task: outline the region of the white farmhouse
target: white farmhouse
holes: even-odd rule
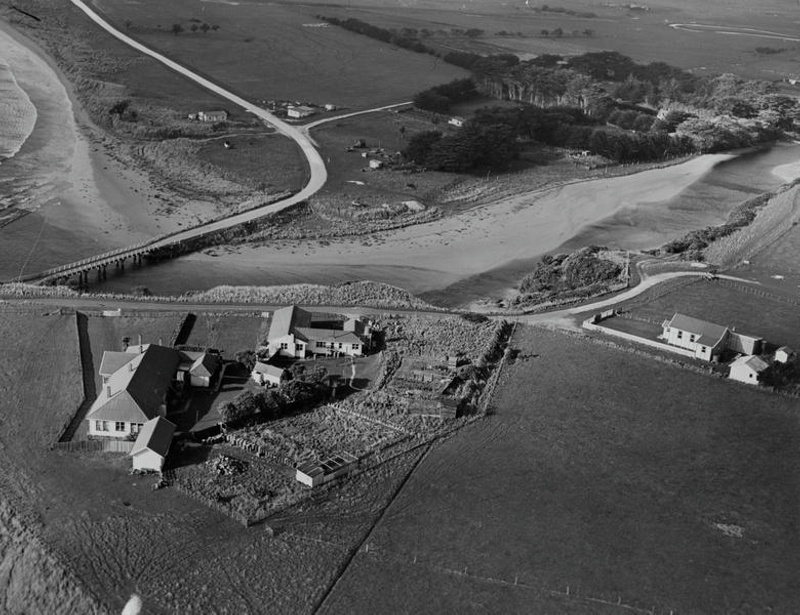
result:
[[[132,459],[133,470],[147,470],[160,472],[163,468],[172,440],[176,426],[168,420],[162,417],[157,417],[144,424],[129,454]]]
[[[104,360],[101,366],[103,385],[87,416],[89,435],[122,438],[139,433],[145,423],[159,416],[165,416],[167,411],[167,397],[176,374],[180,360],[178,352],[171,348],[151,344],[142,346],[128,347],[142,352],[114,353],[113,359]],[[110,374],[106,373],[114,363],[122,363]],[[128,354],[132,357],[123,363],[121,354]]]
[[[768,368],[768,364],[764,360],[757,356],[751,355],[743,355],[734,361],[730,367],[729,378],[740,382],[757,385],[759,384],[759,375]]]
[[[763,340],[759,338],[737,333],[725,326],[715,324],[682,314],[676,313],[670,320],[663,323],[661,337],[669,344],[692,352],[696,358],[707,361],[716,360],[726,350],[748,355],[754,355],[760,352]]]
[[[312,317],[310,313],[295,306],[275,310],[268,335],[268,351],[270,356],[277,354],[284,357],[303,358],[314,355],[329,356],[361,356],[366,349],[371,333],[370,324],[359,319],[351,318],[344,322],[342,329],[317,328],[312,326]]]

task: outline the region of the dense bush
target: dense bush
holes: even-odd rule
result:
[[[544,256],[532,272],[526,275],[520,283],[519,289],[522,294],[535,294],[543,296],[551,296],[564,292],[613,282],[617,280],[621,272],[621,267],[616,263],[601,257],[601,247],[591,246],[577,251],[569,255]]]

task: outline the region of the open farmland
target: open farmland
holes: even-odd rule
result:
[[[730,327],[735,327],[738,332],[764,338],[767,342],[777,345],[800,346],[800,330],[798,330],[797,305],[788,301],[781,295],[771,293],[769,289],[762,289],[757,286],[720,280],[711,282],[700,279],[681,285],[662,296],[651,298],[647,295],[621,304],[619,308],[629,310],[637,318],[648,319],[657,326],[677,312]]]
[[[329,597],[323,612],[462,612],[472,609],[562,613],[631,612],[609,606],[618,602],[663,614],[673,612],[792,612],[800,597],[794,574],[800,558],[793,544],[798,515],[795,486],[800,470],[796,452],[800,437],[795,400],[778,397],[597,345],[583,338],[523,327],[514,339],[521,357],[505,369],[493,403],[495,414],[435,447],[407,482]]]
[[[620,52],[642,62],[663,62],[684,68],[713,73],[735,72],[749,78],[775,79],[796,74],[800,48],[795,21],[797,17],[796,3],[791,0],[773,0],[756,6],[743,0],[695,3],[684,0],[658,0],[646,3],[647,10],[630,10],[625,3],[589,3],[579,0],[565,0],[549,4],[552,8],[594,13],[595,17],[572,16],[552,11],[537,11],[544,3],[532,3],[526,7],[523,2],[499,4],[490,0],[480,0],[458,7],[447,1],[430,0],[410,6],[390,1],[357,0],[338,7],[319,2],[317,13],[342,19],[355,18],[386,28],[429,30],[431,34],[423,38],[424,43],[441,51],[464,50],[482,54],[512,52],[525,59],[541,54],[580,54],[588,51],[611,50]],[[694,22],[722,27],[715,32],[672,28],[669,24]],[[468,37],[462,33],[471,27],[485,31],[480,37]],[[542,36],[542,29],[551,32],[559,28],[564,32],[562,36]],[[757,54],[756,47],[779,49],[779,53]],[[592,37],[581,34],[587,29],[593,30]]]
[[[336,28],[318,26],[317,7],[270,3],[199,3],[189,0],[178,0],[166,3],[155,0],[131,3],[114,0],[93,3],[123,30],[126,20],[131,22],[129,32],[147,44],[197,69],[254,100],[296,100],[322,104],[330,103],[350,108],[366,108],[408,100],[413,92],[466,75],[461,69],[445,64],[430,56],[413,53]],[[191,25],[219,26],[218,30],[191,32]],[[185,31],[175,36],[171,30],[173,24],[179,24]]]

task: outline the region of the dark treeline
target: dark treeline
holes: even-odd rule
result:
[[[448,134],[443,134],[438,131],[429,131],[418,133],[411,138],[404,152],[405,157],[417,164],[430,169],[452,172],[468,172],[480,170],[504,170],[519,154],[519,145],[510,127],[502,124],[482,124],[470,122],[463,127]]]
[[[416,94],[414,98],[414,104],[417,108],[438,113],[447,113],[450,109],[452,105],[473,99],[479,95],[471,78],[457,80],[425,90]]]

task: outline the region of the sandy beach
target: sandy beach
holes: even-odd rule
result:
[[[179,229],[195,222],[189,215],[165,215],[158,210],[164,207],[148,178],[125,164],[115,154],[115,145],[94,128],[72,93],[68,82],[40,48],[0,20],[0,61],[7,65],[19,85],[36,108],[37,115],[34,129],[17,154],[0,164],[0,191],[4,206],[34,212],[0,228],[0,279],[72,261],[116,247],[131,244],[161,233]]]

